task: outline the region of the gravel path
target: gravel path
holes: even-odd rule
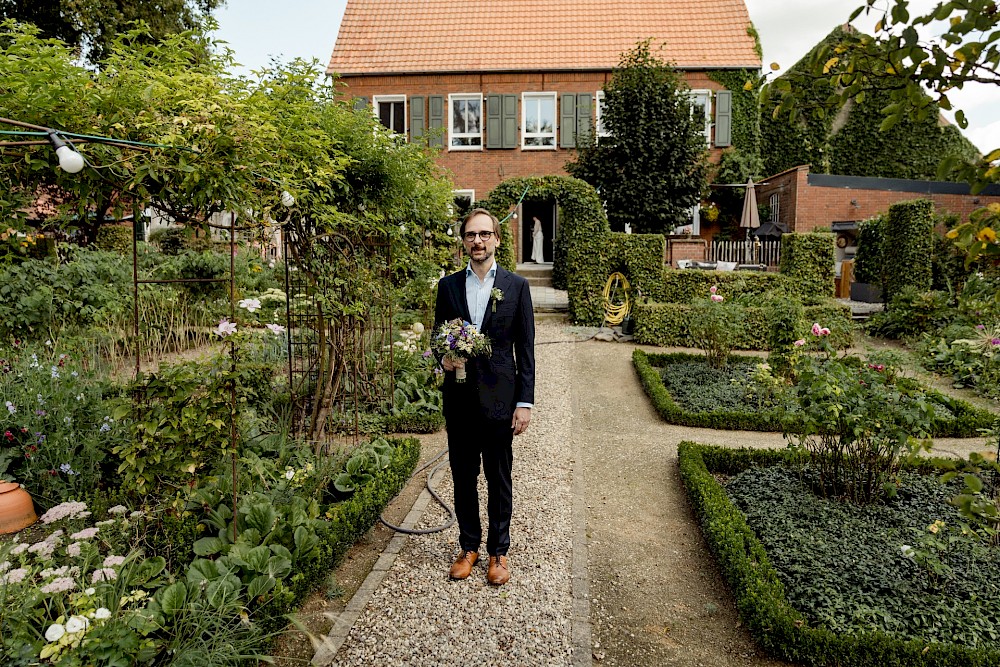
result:
[[[485,558],[467,581],[450,582],[446,572],[458,549],[456,528],[425,536],[395,536],[361,588],[337,619],[327,643],[318,650],[312,664],[362,667],[484,665],[503,667],[685,665],[724,667],[781,665],[760,654],[739,622],[736,611],[685,498],[677,469],[676,446],[682,439],[728,446],[783,447],[781,434],[685,428],[662,423],[644,395],[631,366],[632,345],[573,341],[578,330],[555,325],[537,326],[538,385],[531,429],[514,442],[514,512],[511,531],[511,582],[497,589],[485,584]],[[442,523],[447,515],[423,493],[403,525],[432,526]],[[982,439],[936,441],[937,449],[963,454],[984,448]],[[446,503],[453,498],[447,466],[434,480]],[[480,484],[485,526],[485,482]]]
[[[573,544],[574,538],[573,456],[570,432],[571,420],[569,362],[566,345],[541,344],[536,351],[538,374],[535,405],[529,430],[514,441],[514,503],[509,560],[512,576],[509,583],[497,589],[486,584],[486,563],[483,557],[468,580],[451,582],[446,573],[458,551],[457,529],[407,538],[333,659],[330,655],[336,641],[318,652],[312,663],[342,666],[389,667],[397,665],[450,666],[463,664],[565,666],[574,664]],[[439,526],[448,516],[434,503],[420,517],[417,527]],[[435,479],[437,491],[450,504],[452,500],[451,479],[446,467]],[[558,327],[539,326],[536,343],[568,338]],[[480,478],[481,510],[485,528],[485,481]],[[585,636],[585,654],[589,657],[589,636]]]

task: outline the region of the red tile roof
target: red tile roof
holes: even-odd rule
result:
[[[746,33],[751,21],[743,0],[464,0],[349,0],[327,71],[345,76],[358,75],[445,72],[609,70],[618,64],[621,54],[633,48],[640,40],[653,39],[654,54],[680,68],[760,67],[761,60],[754,50],[754,39]]]

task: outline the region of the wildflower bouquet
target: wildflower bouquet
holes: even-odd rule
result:
[[[489,338],[480,332],[470,322],[464,322],[460,319],[455,319],[443,323],[435,332],[431,341],[432,347],[435,352],[454,361],[464,360],[479,355],[488,355],[492,352]],[[463,383],[466,378],[466,370],[463,366],[456,370],[456,382]]]

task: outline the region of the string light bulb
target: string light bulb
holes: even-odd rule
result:
[[[85,161],[82,155],[68,146],[67,143],[54,132],[48,132],[48,139],[53,146],[58,159],[60,168],[66,172],[72,174],[78,173],[85,167]]]

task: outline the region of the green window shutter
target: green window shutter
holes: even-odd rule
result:
[[[576,119],[577,149],[589,144],[593,129],[592,108],[593,108],[592,95],[588,93],[585,93],[576,95]]]
[[[487,120],[486,125],[486,148],[491,149],[499,149],[503,147],[503,129],[502,114],[503,96],[496,94],[488,94],[486,101]]]
[[[559,145],[563,148],[576,148],[577,127],[576,94],[562,94],[560,97],[560,104]]]
[[[716,92],[715,135],[715,147],[722,147],[730,146],[732,142],[732,91],[724,90]]]
[[[367,97],[358,97],[353,99],[353,109],[357,111],[358,110],[363,110],[367,108],[369,102]]]
[[[517,149],[518,143],[519,127],[517,117],[517,95],[514,94],[502,95],[501,123],[502,125],[502,148],[507,149]]]
[[[424,136],[426,127],[426,119],[424,98],[421,96],[415,96],[410,98],[410,125],[411,139],[416,140]]]
[[[445,113],[443,96],[438,95],[436,96],[428,96],[428,122],[427,127],[431,130],[443,130],[444,126],[444,115]],[[437,147],[444,147],[444,131],[436,133],[429,139],[429,145]]]

